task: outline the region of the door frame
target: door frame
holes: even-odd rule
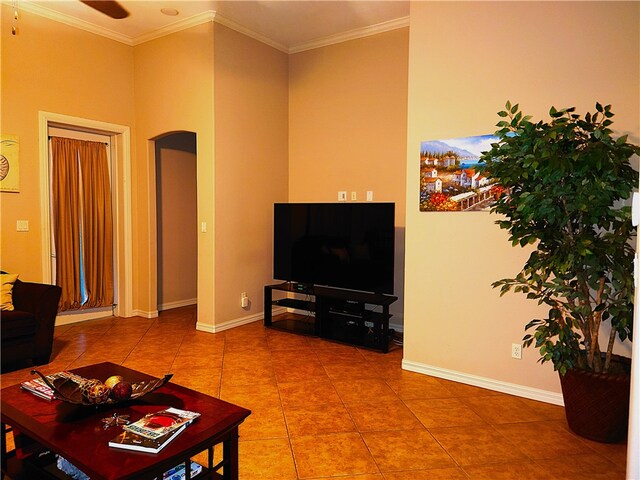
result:
[[[96,132],[109,136],[111,140],[112,178],[116,179],[112,186],[113,196],[115,200],[114,210],[115,285],[118,301],[113,313],[120,317],[133,317],[132,302],[133,283],[132,262],[131,178],[131,147],[130,128],[126,126],[43,111],[38,111],[39,138],[40,188],[41,197],[40,202],[42,253],[41,264],[43,281],[50,284],[52,280],[51,257],[50,185],[48,128],[52,126]]]

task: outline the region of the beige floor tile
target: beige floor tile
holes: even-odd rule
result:
[[[274,382],[264,383],[256,383],[234,384],[224,383],[220,390],[220,398],[231,403],[235,403],[250,409],[256,409],[260,407],[276,406],[280,407],[280,396],[278,388]]]
[[[348,403],[359,402],[376,399],[381,400],[396,400],[397,396],[384,380],[376,378],[356,378],[345,380],[333,380],[333,385],[344,403]]]
[[[521,399],[512,396],[502,395],[501,396],[479,397],[464,397],[463,402],[484,420],[491,424],[505,424],[519,422],[526,422],[547,420],[547,417],[538,409],[528,407]]]
[[[252,413],[240,426],[239,431],[240,439],[245,440],[283,438],[288,436],[282,408],[277,404],[272,406],[261,406],[255,409],[251,409]]]
[[[366,361],[366,360],[361,351],[356,348],[323,340],[319,340],[315,343],[310,342],[310,344],[314,349],[317,356],[323,365],[338,363],[361,362]]]
[[[309,348],[307,337],[290,333],[278,332],[276,331],[266,337],[269,348],[273,351],[290,350],[297,350]]]
[[[285,407],[284,409],[286,422],[290,437],[317,435],[336,433],[355,432],[356,428],[347,410],[343,405],[338,403],[330,404],[313,404],[309,403],[305,405]]]
[[[238,368],[229,367],[223,363],[223,384],[236,385],[263,383],[275,384],[276,380],[275,374],[271,365],[256,366],[253,368],[248,367]]]
[[[385,472],[383,475],[384,480],[469,480],[462,469],[455,467],[457,468],[434,469],[424,470],[412,470],[397,472]]]
[[[418,429],[423,427],[418,419],[401,400],[395,399],[375,400],[375,398],[367,402],[358,402],[348,403],[346,406],[359,431],[362,432],[377,431],[406,430]]]
[[[367,447],[359,434],[355,433],[338,434],[304,437],[298,437],[290,438],[299,478],[304,479],[333,476],[341,476],[380,473]]]
[[[443,379],[438,379],[438,382],[447,388],[451,392],[452,396],[459,397],[492,396],[504,395],[502,393],[474,386],[456,382]]]
[[[321,379],[309,381],[286,383],[279,383],[278,388],[280,393],[280,397],[284,406],[302,406],[310,403],[315,404],[341,403],[342,402],[332,383],[328,380]]]
[[[367,474],[363,475],[347,476],[342,476],[338,477],[338,480],[383,480],[383,478],[382,474]]]
[[[536,415],[540,415],[544,416],[548,420],[564,420],[566,417],[564,407],[528,399],[520,398],[520,402],[521,401],[530,409],[536,413]]]
[[[538,465],[530,461],[522,461],[524,462],[507,463],[494,465],[474,466],[470,466],[464,467],[464,470],[471,480],[511,480],[515,479],[522,480],[539,480],[543,478],[558,478],[554,476],[547,476],[542,468]]]
[[[386,381],[402,400],[414,399],[435,398],[449,398],[453,396],[450,390],[443,385],[437,378],[410,372],[405,372],[408,374],[402,375],[400,379]]]
[[[386,381],[396,381],[401,379],[404,371],[400,364],[396,364],[389,362],[376,363],[375,361],[370,361],[371,368],[374,369],[377,377],[385,380]]]
[[[366,378],[379,378],[379,372],[372,368],[370,363],[363,360],[361,361],[348,361],[331,363],[323,362],[324,367],[329,377],[333,380],[350,380]]]
[[[434,398],[431,399],[411,399],[405,400],[405,404],[416,416],[424,426],[428,428],[449,427],[467,425],[476,425],[485,423],[481,418],[457,398],[446,398],[442,399]]]
[[[624,466],[618,466],[603,457],[596,454],[583,454],[581,455],[571,455],[557,458],[540,460],[536,461],[543,473],[543,476],[538,478],[554,478],[560,480],[569,480],[577,478],[623,480],[625,479],[625,470]]]
[[[218,398],[220,394],[221,369],[198,368],[194,368],[189,370],[183,369],[173,370],[173,376],[171,381],[175,383],[183,386]]]
[[[286,364],[280,363],[274,364],[273,368],[276,378],[279,383],[294,382],[298,382],[313,379],[329,379],[329,378],[323,366],[318,362],[308,362],[310,363],[290,364]]]
[[[563,427],[561,423],[553,421],[545,422],[532,422],[495,425],[495,429],[507,438],[517,439],[516,445],[518,449],[532,459],[538,459],[562,457],[569,455],[585,454],[594,452],[589,447],[576,436]],[[553,444],[555,448],[549,449],[548,444]]]
[[[413,470],[454,467],[455,463],[451,458],[426,429],[380,432],[367,432],[362,434],[365,441],[382,473],[405,470],[409,465]]]
[[[625,468],[626,464],[626,460],[627,446],[626,441],[620,443],[612,444],[597,442],[582,438],[579,439],[593,450],[616,465],[619,468]],[[565,420],[561,423],[567,430],[571,431]]]
[[[271,361],[274,366],[294,366],[310,364],[321,364],[317,356],[316,351],[311,348],[307,345],[303,349],[285,350],[271,350]]]
[[[290,446],[286,438],[280,439],[243,441],[239,441],[239,458],[241,459],[239,469],[239,479],[244,480],[295,480],[297,477]]]
[[[516,441],[510,442],[502,435],[490,426],[482,425],[467,426],[446,428],[434,428],[429,430],[436,439],[460,466],[495,464],[496,463],[505,463],[528,460],[525,454],[519,451],[515,445]]]

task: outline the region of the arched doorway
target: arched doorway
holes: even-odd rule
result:
[[[196,134],[192,132],[174,132],[155,138],[156,198],[157,242],[157,307],[159,311],[190,305],[197,304],[197,232],[197,168]]]

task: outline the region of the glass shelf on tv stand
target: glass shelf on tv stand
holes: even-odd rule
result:
[[[286,282],[264,287],[264,326],[307,335],[312,335],[387,352],[390,337],[388,324],[390,318],[389,307],[398,297],[389,295]],[[273,316],[273,307],[288,310]],[[274,292],[285,292],[283,298],[273,298]],[[371,306],[382,311],[375,311],[369,308]]]

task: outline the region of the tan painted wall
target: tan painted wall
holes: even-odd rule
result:
[[[405,361],[557,393],[559,382],[551,366],[536,365],[537,350],[525,349],[523,360],[510,359],[511,343],[521,341],[525,324],[539,312],[535,305],[518,295],[499,296],[490,286],[491,282],[517,273],[528,255],[527,251],[511,247],[506,233],[492,223],[498,218],[487,213],[422,213],[418,211],[419,141],[492,133],[499,118],[496,114],[508,99],[520,103],[526,113],[546,118],[550,106],[564,107],[575,105],[580,112],[593,111],[595,101],[612,104],[616,114],[614,126],[619,132],[629,132],[637,144],[639,135],[639,4],[604,2],[559,3],[545,2],[413,2],[411,8],[411,20],[408,141],[407,152],[407,220],[405,314]]]
[[[158,236],[158,308],[162,310],[193,303],[197,298],[197,244],[198,236],[197,213],[197,186],[196,157],[195,153],[168,148],[159,148],[156,164],[156,177]]]
[[[286,54],[220,25],[215,24],[215,37],[216,213],[216,324],[261,314],[263,310],[263,286],[272,280],[272,229],[273,203],[287,201],[288,169],[288,60]],[[240,305],[240,292],[247,292],[250,299],[250,308],[242,309]]]
[[[20,193],[0,193],[1,234],[0,263],[2,269],[19,273],[24,280],[43,281],[41,246],[40,195],[40,178],[38,153],[38,111],[44,111],[134,127],[133,94],[133,49],[117,42],[22,11],[19,22],[19,35],[11,36],[12,5],[2,3],[1,51],[1,104],[0,131],[4,134],[18,135],[20,143]],[[16,232],[16,220],[29,220],[29,232]]]
[[[399,299],[391,308],[393,314],[392,323],[402,323],[404,252],[405,180],[408,55],[409,28],[403,28],[376,35],[291,55],[290,62],[290,157],[289,202],[336,202],[338,191],[347,191],[349,200],[352,192],[356,192],[357,201],[364,201],[369,190],[374,192],[374,201],[396,202],[396,259],[395,292]]]
[[[155,188],[155,157],[152,139],[175,131],[191,131],[197,135],[198,223],[207,222],[207,233],[198,233],[198,324],[210,329],[214,323],[215,287],[214,264],[215,213],[214,206],[215,178],[214,167],[213,80],[213,23],[205,23],[134,47],[135,73],[135,99],[137,134],[134,147],[138,155],[138,163],[132,174],[134,210],[140,220],[134,224],[134,300],[140,314],[152,316],[157,307],[157,268]]]

